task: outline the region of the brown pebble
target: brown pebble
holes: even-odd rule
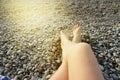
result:
[[[48,79],[52,76],[50,75],[48,75],[47,74],[46,79]]]
[[[13,80],[18,80],[18,76],[15,76]]]
[[[5,66],[5,68],[10,68],[11,66],[10,62],[9,64],[8,62]]]

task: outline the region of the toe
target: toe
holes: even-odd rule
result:
[[[75,29],[79,27],[79,24],[78,24],[74,26],[72,30],[74,31]]]
[[[78,25],[77,24],[75,28],[74,26],[73,33],[73,40],[72,41],[76,43],[79,43],[81,40],[80,35],[81,29],[80,31],[80,26]]]

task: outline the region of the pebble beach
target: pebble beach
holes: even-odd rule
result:
[[[101,69],[105,78],[105,80],[120,80],[120,0],[35,0],[0,0],[0,75],[8,76],[9,77],[15,80],[48,80],[55,71],[57,70],[61,63],[61,55],[60,38],[59,34],[61,29],[67,30],[70,34],[72,38],[71,32],[71,28],[72,30],[73,26],[79,23],[81,26],[82,31],[81,36],[82,41],[91,44],[93,50],[98,60]]]

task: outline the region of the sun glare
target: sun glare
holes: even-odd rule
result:
[[[9,16],[8,14],[9,19],[6,20],[8,20],[11,22],[12,22],[20,26],[24,26],[24,28],[28,30],[28,29],[32,29],[38,27],[40,25],[44,25],[45,23],[49,24],[51,23],[51,19],[54,20],[54,18],[58,17],[56,15],[57,10],[56,12],[54,8],[58,5],[55,5],[55,1],[53,4],[53,2],[49,0],[45,1],[47,0],[41,0],[37,1],[33,0],[10,0],[10,2],[9,3],[5,5],[6,11],[7,9]],[[47,5],[48,4],[50,5]]]

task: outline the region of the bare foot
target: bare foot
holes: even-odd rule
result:
[[[63,60],[66,60],[66,56],[70,53],[73,48],[71,47],[74,47],[75,42],[76,43],[80,43],[81,40],[80,35],[80,27],[81,26],[77,25],[73,27],[73,38],[71,42],[69,39],[69,35],[65,32],[67,31],[62,30],[60,33],[61,38],[61,42],[62,54]]]
[[[80,43],[81,42],[81,38],[80,34],[81,30],[80,31],[80,26],[78,24],[74,26],[73,29],[73,40],[72,41],[76,43]]]
[[[63,61],[66,61],[67,57],[66,59],[68,52],[69,54],[68,50],[70,50],[67,48],[70,48],[69,45],[70,47],[72,42],[69,40],[69,37],[66,32],[62,30],[60,33],[61,41],[62,54]]]

